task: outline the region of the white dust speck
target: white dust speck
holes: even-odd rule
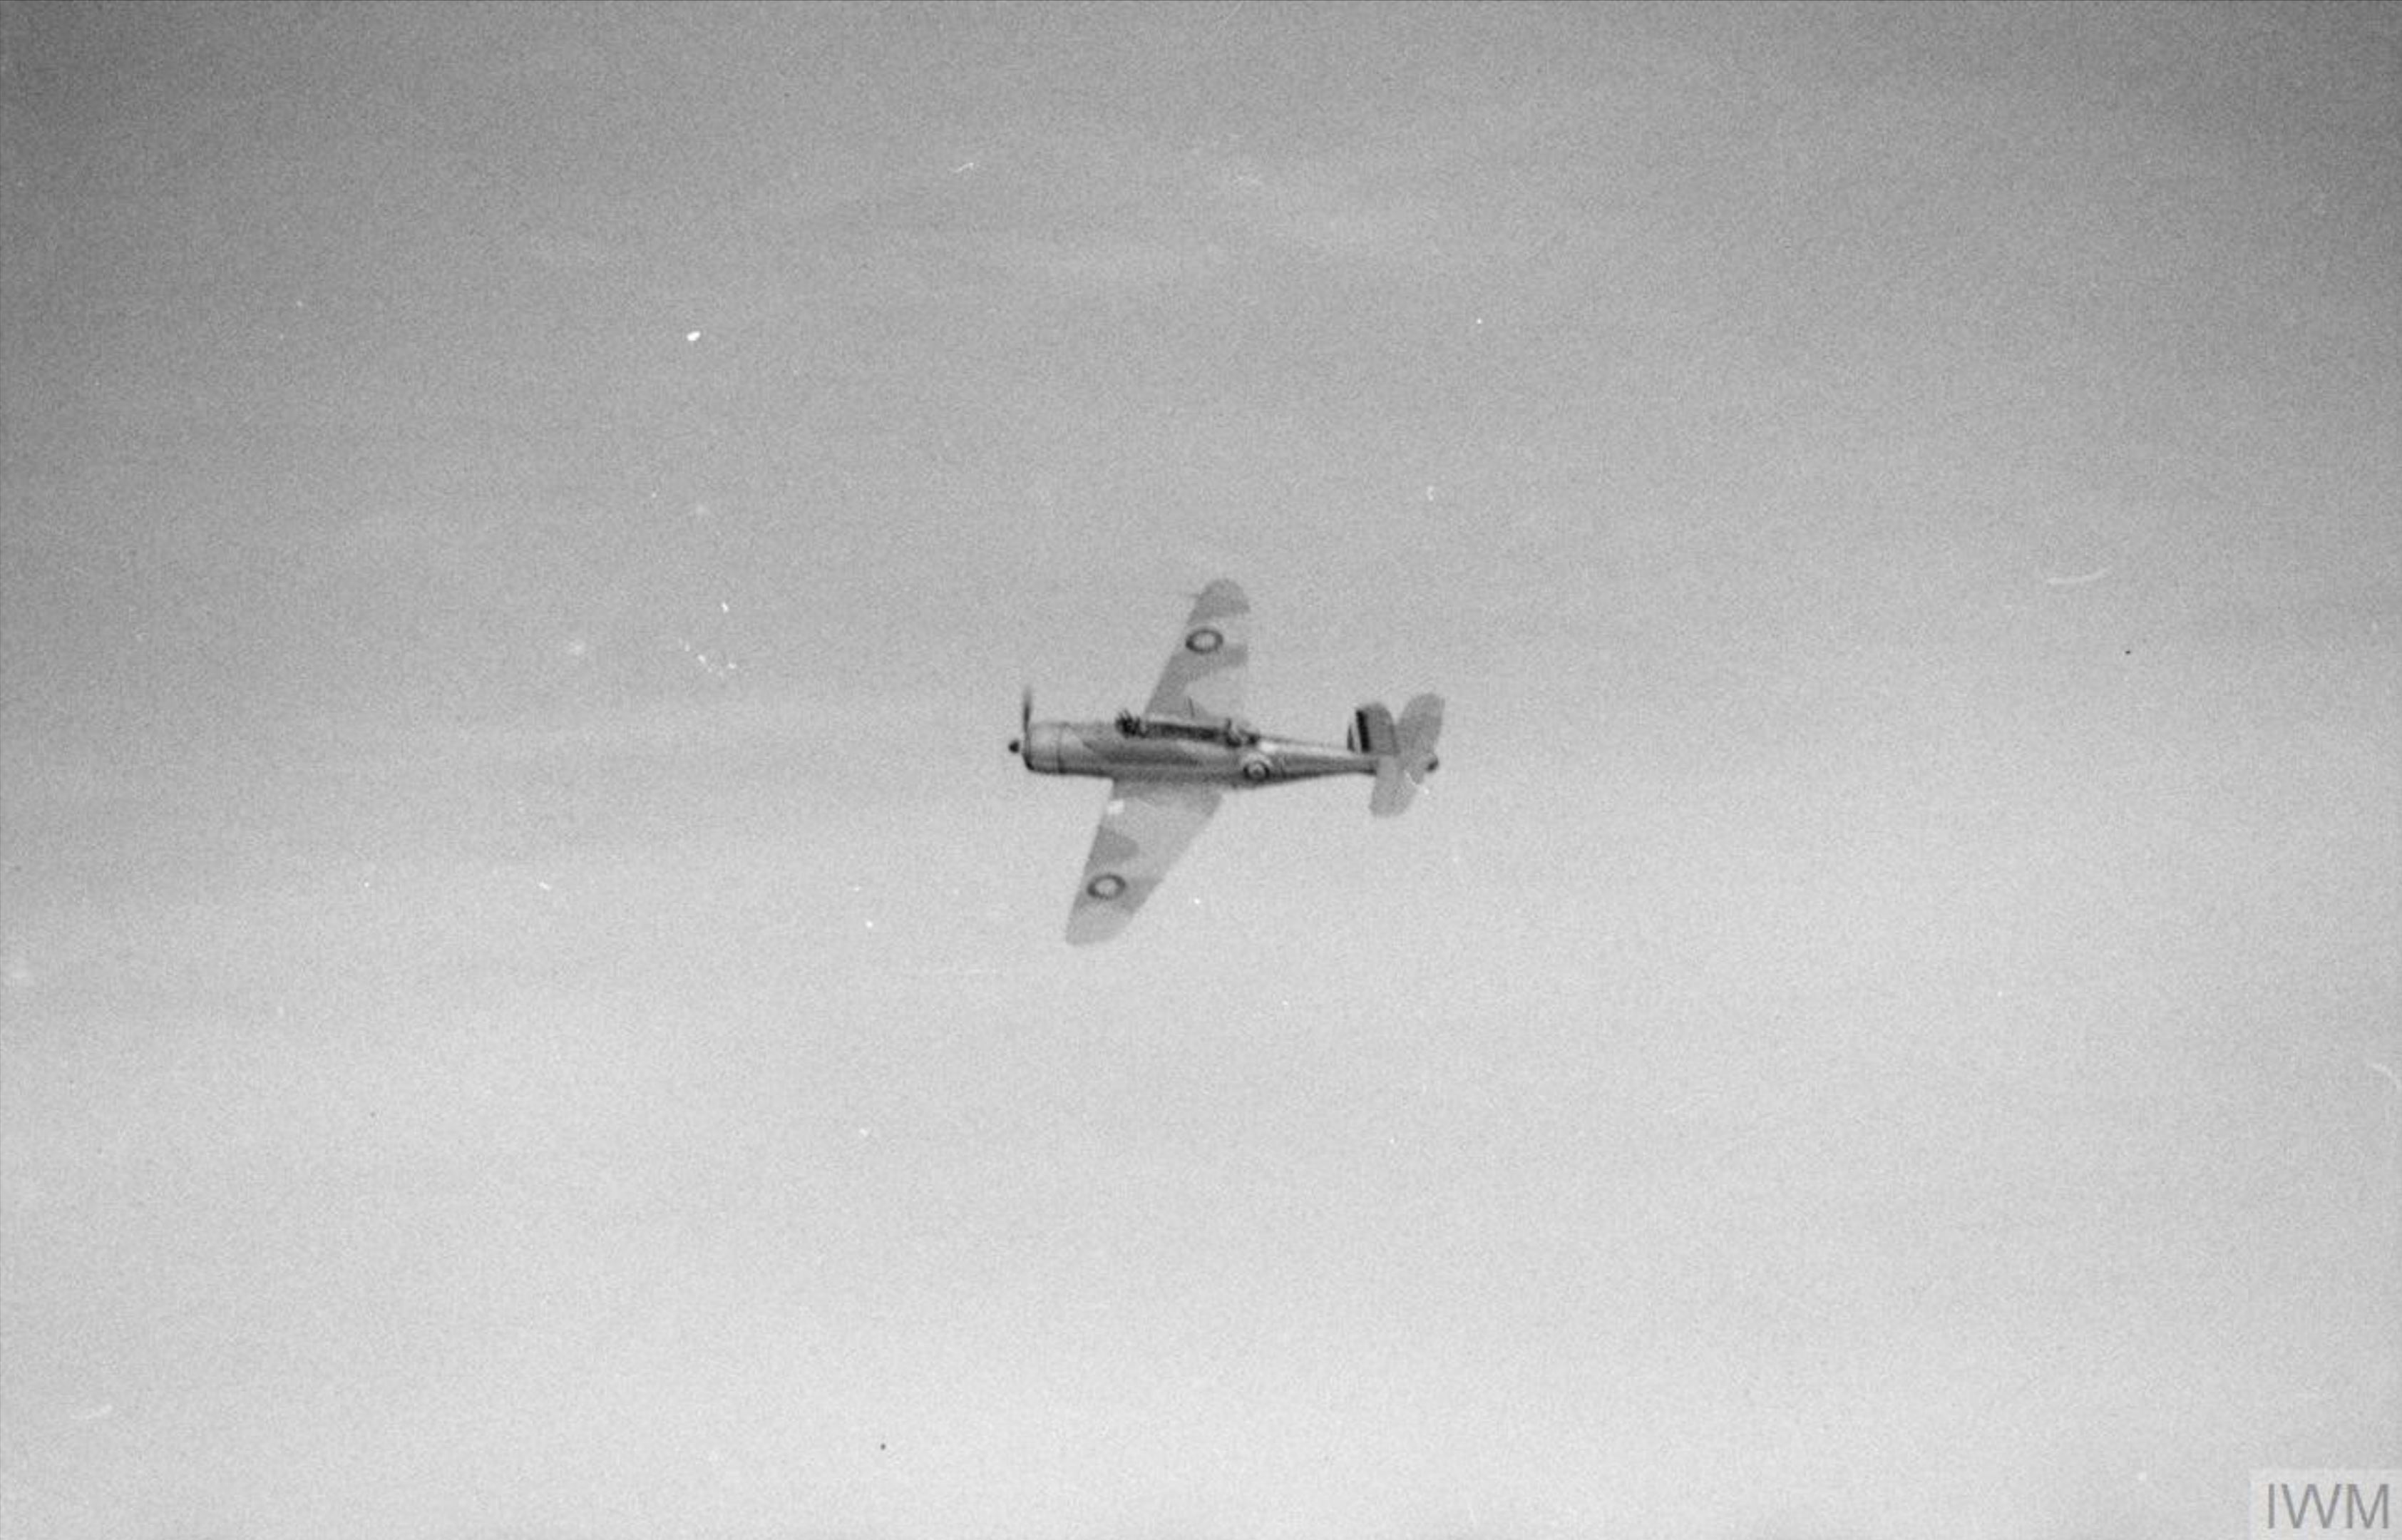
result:
[[[684,340],[689,344],[697,342],[703,334],[697,329],[684,334]]]
[[[2107,575],[2112,570],[2111,566],[2105,565],[2091,571],[2079,574],[2062,576],[2047,574],[2044,579],[2046,584],[2053,586],[2079,586],[2095,582]]]

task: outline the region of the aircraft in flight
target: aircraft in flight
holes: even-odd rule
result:
[[[1218,806],[1224,791],[1351,773],[1373,777],[1370,811],[1382,818],[1401,814],[1438,763],[1434,749],[1442,726],[1443,700],[1430,693],[1411,698],[1398,722],[1384,705],[1371,702],[1356,708],[1343,748],[1262,734],[1240,718],[1250,629],[1249,602],[1236,583],[1220,578],[1201,592],[1145,709],[1121,712],[1113,722],[1033,722],[1031,689],[1021,699],[1021,732],[1008,749],[1035,773],[1108,777],[1112,783],[1067,927],[1067,940],[1078,945],[1105,941],[1124,929]]]

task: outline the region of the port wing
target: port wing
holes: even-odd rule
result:
[[[1217,808],[1222,790],[1207,784],[1113,781],[1066,929],[1070,943],[1084,944],[1107,940],[1124,929]]]

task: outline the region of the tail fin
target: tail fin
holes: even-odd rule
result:
[[[1442,729],[1443,703],[1438,695],[1424,694],[1410,699],[1397,725],[1382,707],[1363,708],[1357,720],[1363,730],[1373,725],[1370,711],[1382,720],[1384,743],[1380,746],[1371,733],[1365,749],[1378,757],[1370,810],[1377,817],[1392,817],[1407,810],[1416,790],[1440,764],[1434,749]]]
[[[1356,708],[1347,735],[1347,746],[1353,753],[1364,753],[1381,757],[1393,755],[1398,752],[1396,726],[1389,709],[1380,703],[1370,702]]]

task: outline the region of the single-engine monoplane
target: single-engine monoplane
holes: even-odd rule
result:
[[[1022,696],[1020,735],[1008,749],[1035,773],[1105,777],[1112,783],[1068,924],[1067,940],[1078,945],[1110,939],[1127,925],[1218,806],[1224,791],[1353,773],[1373,777],[1370,811],[1380,818],[1400,814],[1438,764],[1435,748],[1442,725],[1443,700],[1430,693],[1410,698],[1398,721],[1382,703],[1365,703],[1354,710],[1344,747],[1318,744],[1260,733],[1240,717],[1249,642],[1249,604],[1238,584],[1222,578],[1202,590],[1147,706],[1105,722],[1034,722],[1030,689]]]

